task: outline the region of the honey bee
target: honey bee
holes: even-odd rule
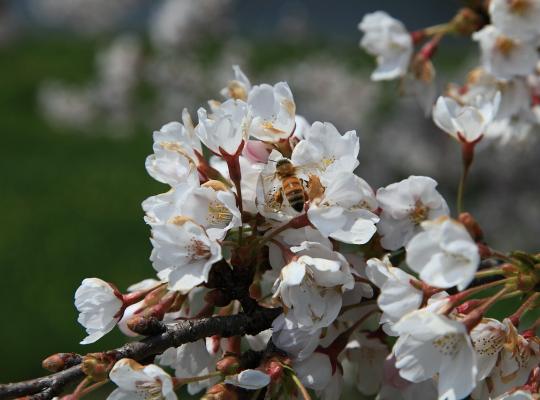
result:
[[[297,168],[293,165],[291,161],[283,157],[276,162],[276,170],[275,175],[281,182],[281,187],[274,195],[274,200],[281,205],[283,201],[284,195],[290,205],[295,211],[300,212],[304,209],[305,201],[306,199],[303,185],[301,179],[296,176]]]

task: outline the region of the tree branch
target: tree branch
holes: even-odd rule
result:
[[[172,325],[165,325],[163,333],[149,337],[143,340],[129,343],[119,348],[104,352],[116,361],[124,358],[129,358],[140,361],[161,353],[170,347],[177,347],[183,344],[215,335],[223,337],[228,337],[248,334],[254,335],[271,327],[272,321],[282,312],[281,308],[265,308],[259,306],[248,314],[244,313],[228,316],[220,316],[191,320],[181,321]],[[0,385],[0,400],[6,400],[26,396],[33,400],[49,400],[61,393],[65,387],[83,378],[83,374],[80,364],[48,376],[22,382]]]

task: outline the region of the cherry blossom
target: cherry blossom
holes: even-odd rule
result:
[[[303,360],[311,355],[315,350],[319,344],[320,334],[320,329],[315,331],[309,328],[303,328],[299,326],[299,323],[282,314],[272,322],[272,340],[275,345],[290,356],[299,361]]]
[[[160,147],[155,149],[155,152],[146,159],[146,168],[150,176],[160,182],[165,183],[173,187],[177,186],[188,181],[193,182],[197,182],[197,171],[195,162],[181,147],[175,144],[166,144],[160,144]]]
[[[240,212],[237,207],[235,195],[222,183],[217,181],[210,181],[202,186],[183,185],[166,193],[149,198],[143,202],[143,208],[146,213],[146,220],[151,225],[166,222],[178,215],[189,218],[204,228],[209,236],[214,239],[222,239],[228,231],[241,225]]]
[[[213,113],[209,116],[204,108],[198,109],[198,115],[199,123],[196,128],[195,131],[202,143],[217,155],[223,156],[236,154],[247,139],[249,127],[251,123],[251,117],[248,111],[248,105],[241,100],[230,99],[219,105],[214,108]]]
[[[251,90],[251,84],[249,80],[238,65],[233,65],[234,79],[228,82],[227,86],[220,91],[221,95],[227,98],[240,100],[247,101],[247,97]]]
[[[482,55],[482,65],[488,72],[501,79],[509,79],[515,76],[522,76],[533,72],[535,66],[538,61],[538,54],[536,50],[536,37],[534,40],[513,38],[505,35],[495,26],[488,25],[481,30],[473,34],[472,38],[479,43]]]
[[[124,358],[118,361],[110,372],[109,377],[118,387],[107,398],[107,400],[118,400],[153,399],[176,400],[177,398],[171,377],[167,373],[157,366],[152,364],[144,366],[139,364],[133,360]]]
[[[461,106],[453,99],[446,97],[439,97],[433,110],[433,119],[436,125],[444,131],[459,141],[469,143],[473,143],[481,138],[487,127],[494,118],[498,111],[500,100],[500,93],[497,93],[491,100],[483,97],[478,97],[473,101],[477,104]]]
[[[354,281],[347,262],[340,254],[332,251],[318,243],[304,242],[301,246],[290,248],[294,255],[294,259],[282,268],[280,277],[275,283],[273,288],[274,298],[279,299],[288,310],[287,315],[298,323],[300,327],[309,327],[313,331],[319,328],[328,326],[336,319],[342,304],[341,293],[354,287]]]
[[[376,231],[376,223],[380,220],[374,212],[377,208],[377,203],[372,189],[362,178],[344,171],[337,171],[324,177],[321,182],[325,187],[324,194],[320,197],[315,199],[308,210],[308,217],[311,223],[324,235],[346,243],[363,244],[370,240]]]
[[[328,386],[332,384],[332,378],[335,372],[329,357],[325,354],[318,352],[314,352],[311,356],[304,360],[295,362],[293,363],[293,367],[297,375],[306,388],[312,389],[318,392],[324,391]]]
[[[250,132],[252,136],[263,141],[270,142],[276,142],[280,140],[289,138],[293,133],[295,125],[295,115],[296,107],[291,90],[286,82],[280,82],[273,86],[265,84],[252,87],[247,100],[253,116]]]
[[[377,57],[377,67],[371,76],[371,80],[389,80],[404,76],[407,71],[413,51],[413,44],[411,36],[401,22],[391,17],[386,13],[382,11],[378,11],[364,16],[363,20],[359,23],[358,27],[364,34],[360,44],[369,53]]]
[[[157,358],[157,362],[161,365],[170,367],[174,369],[176,378],[186,378],[207,375],[214,371],[217,359],[217,354],[209,354],[206,344],[204,340],[199,340],[192,343],[188,343],[176,348],[170,348]],[[193,395],[210,386],[218,381],[217,378],[188,383],[187,388],[189,394]]]
[[[366,273],[371,282],[381,289],[381,293],[376,301],[383,312],[380,321],[387,334],[395,335],[392,326],[400,320],[402,316],[419,308],[423,300],[423,292],[418,288],[411,284],[416,279],[411,275],[398,268],[393,267],[387,258],[381,260],[374,258],[367,261]]]
[[[121,318],[123,305],[122,295],[113,287],[109,283],[97,278],[85,278],[75,294],[75,305],[79,313],[78,322],[86,328],[88,335],[80,344],[89,344],[98,340],[113,329]]]
[[[528,339],[521,335],[509,319],[503,320],[505,334],[503,346],[500,350],[497,361],[491,372],[483,382],[478,385],[472,396],[475,399],[494,398],[498,396],[502,396],[513,388],[520,387],[526,383],[532,370],[540,361],[540,354],[538,341],[534,338]]]
[[[473,347],[477,355],[478,369],[478,375],[477,379],[480,381],[484,379],[490,374],[498,360],[499,353],[503,349],[506,338],[507,327],[500,322],[494,319],[490,319],[486,318],[471,330],[470,334]]]
[[[382,237],[381,243],[386,249],[395,250],[407,244],[412,237],[421,230],[420,223],[426,220],[434,219],[450,213],[445,200],[436,189],[437,182],[428,177],[412,176],[406,179],[383,188],[378,189],[376,196],[379,206],[382,210],[377,228]]]
[[[540,36],[540,27],[537,22],[540,20],[540,2],[533,0],[521,0],[517,1],[493,0],[489,4],[489,13],[493,24],[502,32],[511,37],[528,39]]]
[[[359,165],[357,160],[360,146],[358,137],[355,131],[349,131],[341,135],[332,123],[325,122],[315,122],[304,135],[304,139],[297,144],[292,153],[291,160],[295,165],[304,166],[306,170],[318,173],[322,173],[328,168],[335,163],[339,163],[342,169],[351,172]]]
[[[225,379],[225,383],[240,387],[244,389],[253,390],[257,390],[262,388],[266,386],[270,383],[270,376],[260,371],[252,369],[246,369],[237,374],[233,376],[230,376]]]
[[[406,247],[407,254],[406,259],[408,266],[414,271],[419,273],[422,280],[431,285],[442,288],[448,288],[457,285],[459,290],[463,290],[473,279],[480,261],[478,248],[463,225],[451,219],[445,217],[432,221],[426,221],[421,224],[423,231],[413,237]]]
[[[153,139],[154,141],[153,148],[155,152],[162,148],[174,150],[175,148],[181,151],[183,150],[191,159],[196,160],[195,152],[202,154],[201,144],[198,138],[194,133],[190,116],[186,108],[182,111],[182,116],[184,124],[176,121],[170,122],[162,126],[159,131],[155,131],[153,134]]]
[[[469,336],[463,324],[432,312],[423,310],[417,310],[406,315],[393,327],[400,336],[394,347],[394,353],[396,357],[396,366],[400,371],[402,377],[412,382],[420,382],[431,378],[438,373],[438,389],[439,399],[462,399],[469,395],[475,387],[478,370],[476,363],[476,356]],[[454,384],[459,381],[459,385]]]
[[[213,264],[222,258],[221,248],[217,242],[209,237],[203,227],[186,217],[177,216],[164,223],[153,226],[151,242],[154,247],[150,259],[160,278],[168,281],[170,289],[187,292],[207,280],[209,272]]]
[[[369,333],[359,333],[356,337],[347,344],[346,353],[346,357],[356,366],[355,381],[356,387],[362,394],[370,396],[378,394],[383,382],[384,364],[386,359],[389,354],[388,346],[378,337],[374,334],[372,337]]]

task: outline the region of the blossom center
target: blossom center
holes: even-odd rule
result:
[[[321,161],[321,163],[323,167],[323,169],[325,169],[335,162],[336,160],[334,156],[325,156]]]
[[[510,12],[523,16],[531,7],[531,1],[529,0],[508,0],[508,5]]]
[[[516,42],[510,38],[503,36],[499,36],[496,40],[495,45],[495,49],[503,56],[508,58],[511,54],[514,49],[518,46]]]
[[[429,208],[429,207],[425,205],[419,200],[417,200],[413,209],[409,214],[409,216],[412,222],[417,225],[424,221],[428,218]]]
[[[247,93],[244,85],[239,82],[235,80],[234,80],[229,83],[228,88],[229,96],[234,99],[245,100],[247,99]]]
[[[262,126],[263,128],[271,133],[279,135],[284,133],[280,130],[275,127],[271,121],[266,121],[262,123]]]
[[[195,238],[192,238],[189,243],[188,248],[188,253],[192,261],[193,260],[197,260],[206,259],[210,258],[211,254],[210,248],[202,241]]]

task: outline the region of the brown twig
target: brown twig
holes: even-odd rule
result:
[[[129,343],[119,348],[104,352],[113,359],[131,358],[137,361],[141,361],[161,353],[170,347],[177,347],[183,344],[215,335],[226,337],[249,334],[254,335],[271,327],[271,323],[281,312],[281,308],[270,308],[258,307],[248,314],[244,313],[228,316],[218,316],[193,320],[185,320],[170,325],[166,325],[163,333],[149,337],[143,340]],[[26,396],[33,400],[49,400],[61,393],[65,387],[85,377],[80,364],[48,376],[22,382],[0,385],[0,400],[6,400]]]

